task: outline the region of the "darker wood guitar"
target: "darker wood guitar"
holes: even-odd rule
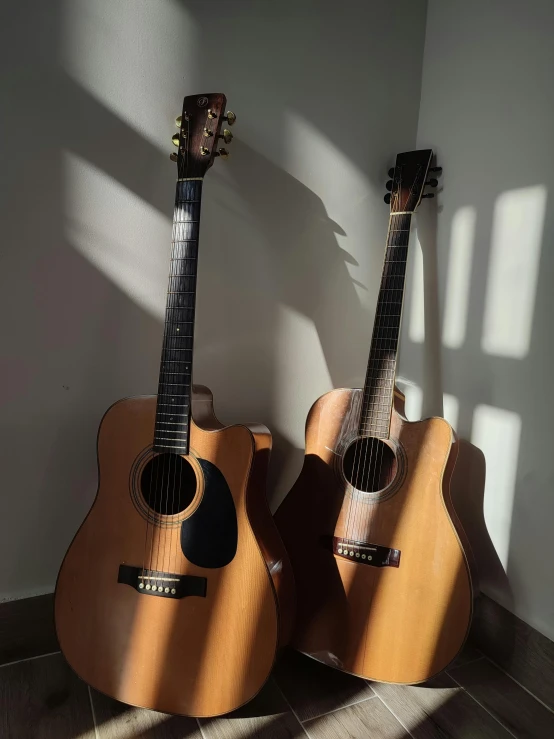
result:
[[[473,590],[468,559],[462,543],[464,535],[450,500],[449,485],[457,453],[457,442],[452,428],[441,417],[410,424],[393,406],[394,386],[411,216],[421,200],[432,157],[430,150],[399,154],[388,185],[391,210],[386,252],[364,390],[337,389],[321,397],[312,407],[306,423],[306,456],[300,476],[274,516],[293,563],[298,595],[298,613],[292,643],[298,650],[339,669],[374,680],[398,683],[416,683],[428,679],[448,665],[460,651],[468,633],[472,612]]]
[[[203,176],[217,154],[218,138],[231,139],[230,131],[221,132],[222,122],[234,123],[234,113],[224,115],[225,97],[219,94],[186,97],[175,140],[178,175],[173,226],[173,241],[158,396],[128,398],[115,403],[104,415],[98,434],[99,489],[94,504],[66,554],[57,581],[55,601],[56,628],[62,652],[77,674],[99,691],[126,703],[165,712],[197,716],[213,716],[231,711],[248,701],[260,690],[270,674],[278,647],[287,642],[292,625],[294,596],[290,564],[266,502],[265,481],[272,440],[266,427],[255,425],[222,426],[215,417],[210,390],[191,386],[199,223]]]

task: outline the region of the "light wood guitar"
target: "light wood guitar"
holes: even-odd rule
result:
[[[411,218],[423,195],[433,152],[424,150],[399,154],[389,184],[390,218],[382,280],[378,300],[364,390],[339,389],[322,396],[312,407],[306,423],[306,455],[301,475],[276,513],[276,521],[291,558],[297,584],[298,602],[297,620],[292,643],[298,650],[339,669],[375,680],[410,684],[424,681],[447,666],[459,652],[467,636],[472,613],[473,590],[469,564],[462,542],[464,535],[450,500],[449,484],[458,449],[454,431],[443,418],[431,418],[411,424],[394,408],[394,386]]]
[[[268,679],[279,645],[286,643],[293,621],[294,589],[289,561],[265,500],[265,481],[271,445],[269,430],[259,425],[222,426],[214,415],[211,391],[198,385],[192,393],[193,342],[200,211],[203,177],[217,155],[227,155],[217,142],[233,138],[221,123],[234,124],[234,113],[225,113],[225,96],[219,93],[186,97],[175,137],[177,172],[171,263],[158,392],[157,396],[126,398],[114,404],[105,414],[98,433],[99,488],[94,504],[67,552],[58,577],[55,600],[56,628],[62,652],[75,672],[96,689],[123,702],[160,711],[195,716],[211,716],[229,712],[251,699]]]

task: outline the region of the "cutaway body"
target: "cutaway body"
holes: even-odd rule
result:
[[[162,513],[149,522],[140,485],[142,471],[152,452],[156,406],[156,397],[128,398],[113,405],[103,418],[98,435],[99,487],[96,500],[67,553],[58,578],[55,602],[56,629],[62,651],[74,671],[93,687],[125,703],[177,714],[211,716],[225,713],[245,703],[259,691],[271,672],[278,646],[287,641],[293,615],[293,588],[287,556],[273,523],[263,491],[271,443],[269,432],[263,427],[236,426],[222,427],[214,416],[209,390],[195,387],[190,436],[190,455],[178,458],[190,465],[194,488],[187,508],[172,515]]]
[[[463,535],[449,497],[449,482],[458,447],[451,427],[440,417],[409,423],[393,409],[387,446],[394,452],[394,479],[378,493],[361,492],[346,482],[343,461],[347,449],[356,437],[363,391],[342,389],[323,395],[311,408],[306,427],[306,457],[300,476],[274,516],[290,556],[297,585],[297,619],[292,642],[297,649],[322,662],[369,679],[398,683],[421,683],[447,666],[462,648],[471,622],[473,594],[469,563],[461,543]]]

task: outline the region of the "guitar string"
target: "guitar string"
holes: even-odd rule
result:
[[[364,419],[366,414],[370,412],[371,393],[368,393],[367,402],[368,408],[363,412],[366,404],[365,389],[371,390],[376,389],[371,387],[376,380],[372,376],[372,361],[374,337],[378,334],[381,318],[379,314],[379,298],[378,300],[370,352],[363,393],[360,417],[361,422],[358,426],[359,439],[355,453],[353,467],[355,471],[353,479],[355,483],[353,487],[351,508],[353,512],[353,517],[349,513],[346,530],[347,538],[351,538],[350,525],[357,531],[359,521],[367,504],[364,493],[360,495],[359,491],[363,486],[366,465],[368,454],[368,448],[370,448],[369,459],[370,466],[373,455],[374,440],[372,436],[362,436],[363,431],[361,427],[367,425]],[[383,285],[383,277],[386,264],[386,251],[385,253],[381,281]],[[360,452],[356,462],[356,454],[359,446]],[[391,222],[391,216],[389,216],[389,233]],[[380,304],[384,307],[385,301]],[[380,298],[382,294],[380,290]]]
[[[394,275],[394,268],[391,270],[393,275],[392,279],[395,291],[400,290],[400,301],[389,301],[390,304],[399,303],[398,311],[399,317],[396,344],[393,360],[394,366],[392,373],[390,413],[388,419],[388,432],[387,436],[390,440],[390,433],[394,401],[394,382],[398,357],[405,280],[411,221],[411,215],[403,214],[395,216],[395,225],[402,227],[394,233],[393,239],[394,249],[399,245],[394,243],[400,241],[406,251],[404,260],[394,260],[391,264],[402,264],[399,275]],[[382,477],[383,471],[383,460],[386,443],[382,441],[377,445],[372,488],[384,489],[390,482],[388,478],[384,486]],[[371,513],[368,509],[365,527],[370,533],[373,526],[377,527],[379,508],[377,508],[376,515],[372,518]],[[421,169],[420,165],[410,189],[409,196],[413,196]],[[389,348],[386,353],[393,352]],[[395,287],[398,280],[399,288]],[[401,170],[400,172],[400,184],[401,182]]]

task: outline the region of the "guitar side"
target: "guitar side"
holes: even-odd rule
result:
[[[461,650],[468,632],[472,613],[473,590],[469,564],[461,542],[462,530],[450,504],[449,481],[458,448],[451,428],[443,419],[433,418],[410,424],[393,409],[390,439],[397,447],[402,462],[392,495],[371,503],[368,495],[353,507],[340,471],[345,446],[355,433],[361,400],[361,391],[342,389],[323,395],[312,407],[306,425],[306,457],[299,478],[274,516],[290,556],[298,588],[297,624],[291,641],[298,650],[335,667],[369,679],[397,683],[421,683],[447,666]],[[333,536],[368,542],[400,551],[399,567],[377,567],[336,555],[329,544]]]
[[[113,405],[104,416],[98,434],[99,487],[93,506],[67,552],[58,577],[55,600],[56,629],[62,651],[75,672],[96,689],[126,703],[171,713],[209,717],[233,710],[251,699],[262,687],[271,671],[279,644],[285,642],[292,615],[290,597],[292,586],[287,556],[274,528],[262,487],[272,438],[264,427],[222,426],[214,415],[210,392],[204,387],[195,388],[193,414],[206,428],[191,421],[191,463],[198,475],[198,489],[182,517],[193,522],[202,502],[212,495],[214,482],[228,487],[236,515],[237,535],[236,554],[225,566],[209,568],[193,564],[182,552],[179,526],[156,528],[149,546],[145,547],[145,521],[133,500],[133,471],[142,453],[152,445],[156,406],[156,397],[127,398]],[[155,596],[118,581],[120,565],[144,567],[145,555],[153,569],[205,581],[205,596],[194,594],[178,599]],[[222,475],[202,474],[207,465]]]

